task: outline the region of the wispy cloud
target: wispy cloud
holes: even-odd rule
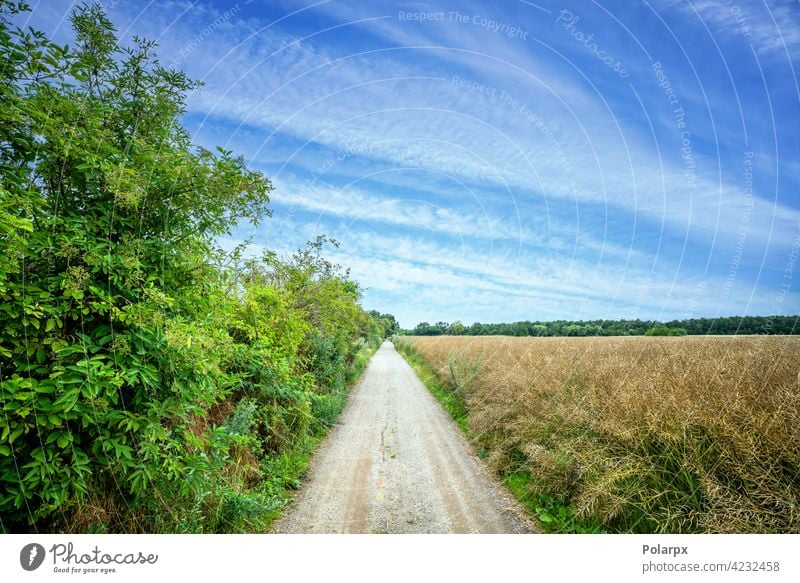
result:
[[[435,71],[424,70],[431,76],[419,80],[421,71],[387,54],[334,56],[298,41],[286,55],[277,48],[268,61],[251,60],[245,53],[227,59],[222,77],[216,82],[224,91],[210,87],[196,96],[191,105],[195,113],[228,119],[264,130],[263,147],[268,148],[273,137],[285,132],[306,143],[320,144],[332,150],[361,151],[375,159],[401,167],[416,167],[449,174],[458,179],[512,189],[521,197],[542,194],[549,197],[606,204],[661,222],[678,231],[696,227],[721,236],[735,236],[740,207],[745,203],[740,188],[715,177],[714,162],[695,153],[698,177],[688,186],[679,142],[662,144],[661,156],[639,135],[606,121],[612,113],[601,104],[588,103],[579,110],[572,104],[567,107],[544,86],[523,81],[510,90],[494,86],[494,95],[462,88],[450,78],[437,78]],[[766,236],[774,219],[780,225],[794,225],[800,216],[796,210],[756,197],[750,219],[760,226],[753,236]],[[521,100],[524,104],[512,109],[506,101]],[[271,43],[286,44],[277,38]]]
[[[672,272],[635,264],[622,271],[612,265],[593,263],[578,258],[572,261],[471,245],[444,245],[433,239],[390,236],[360,231],[345,236],[346,244],[334,257],[352,268],[354,274],[376,298],[385,293],[419,296],[420,305],[431,305],[431,315],[444,304],[451,303],[453,317],[468,322],[481,319],[480,312],[498,314],[503,319],[528,319],[556,317],[585,318],[605,317],[658,318],[677,314],[686,317],[696,316],[700,307],[710,303],[717,306],[720,314],[732,309],[736,302],[720,302],[720,295],[725,285],[725,277],[709,276],[701,281],[682,277],[676,282]],[[733,290],[746,294],[753,289],[753,283],[739,281]],[[754,309],[768,310],[772,298],[756,298]]]
[[[419,319],[499,320],[556,317],[663,317],[783,309],[797,296],[791,292],[780,306],[775,299],[800,228],[800,206],[794,193],[798,131],[791,123],[800,113],[794,63],[800,43],[796,3],[739,1],[650,1],[601,10],[593,3],[541,2],[544,11],[522,4],[460,3],[456,9],[437,1],[424,5],[428,11],[457,11],[469,19],[421,23],[400,21],[395,3],[336,0],[305,5],[257,0],[231,8],[208,0],[160,2],[108,2],[119,31],[159,39],[163,63],[175,62],[207,85],[191,96],[186,122],[199,144],[232,148],[273,179],[275,220],[258,232],[242,227],[233,237],[253,236],[259,245],[290,251],[322,231],[345,243],[335,254],[370,290],[366,297],[373,307],[397,312],[409,326]],[[55,0],[36,17],[61,36],[69,0]],[[580,15],[579,28],[593,39],[583,42],[555,21],[562,8]],[[470,20],[477,14],[529,33],[513,39]],[[598,58],[600,51],[624,60],[630,76],[622,79]],[[670,81],[666,86],[652,68],[656,58]]]
[[[796,2],[768,0],[761,1],[743,0],[679,0],[665,3],[687,14],[694,14],[705,22],[713,31],[731,38],[737,38],[747,44],[751,44],[761,56],[780,56],[795,60],[800,50],[800,13]]]

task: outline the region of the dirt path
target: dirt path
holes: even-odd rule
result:
[[[482,464],[471,452],[462,434],[424,386],[411,368],[389,342],[385,342],[374,356],[358,385],[354,388],[342,417],[314,458],[308,479],[292,506],[274,528],[274,532],[287,533],[519,533],[532,531],[513,498],[494,481]]]

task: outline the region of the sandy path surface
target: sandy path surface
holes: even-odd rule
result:
[[[515,501],[493,478],[471,451],[460,431],[389,342],[385,342],[373,357],[361,380],[353,390],[346,408],[336,426],[315,455],[306,483],[289,509],[273,530],[280,533],[514,533],[531,532],[531,527]]]

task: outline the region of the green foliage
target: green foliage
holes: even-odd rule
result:
[[[386,313],[381,313],[376,310],[370,310],[369,313],[376,322],[376,325],[384,329],[384,338],[388,338],[400,332],[400,327],[394,315]]]
[[[654,321],[628,320],[557,321],[537,322],[524,321],[511,323],[475,323],[467,327],[457,321],[452,323],[440,322],[433,324],[422,322],[408,333],[417,336],[459,335],[480,336],[498,335],[509,336],[620,336],[661,335],[711,335],[722,334],[726,335],[745,334],[797,334],[799,316],[747,316],[743,317],[702,318],[683,320],[676,320],[663,323]]]
[[[81,6],[72,15],[76,48],[54,46],[41,32],[12,29],[5,17],[27,9],[23,4],[0,0],[0,95],[0,244],[0,498],[0,530],[141,531],[182,532],[260,530],[285,502],[286,468],[275,461],[307,457],[308,446],[342,408],[348,369],[384,334],[384,324],[361,310],[359,286],[343,270],[322,258],[323,237],[284,261],[269,253],[260,261],[241,262],[240,250],[226,259],[214,242],[244,219],[256,223],[268,216],[270,182],[229,151],[194,148],[180,122],[187,94],[198,86],[182,73],[159,66],[152,43],[136,38],[131,49],[118,49],[114,28],[98,5]]]
[[[529,473],[524,471],[518,471],[505,477],[504,482],[511,492],[537,521],[544,532],[549,533],[587,534],[604,532],[600,523],[595,519],[578,517],[574,507],[553,496],[543,494]]]
[[[647,330],[644,335],[647,336],[683,336],[687,334],[686,328],[673,327],[661,326],[657,326]]]

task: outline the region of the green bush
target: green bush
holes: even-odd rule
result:
[[[40,32],[12,29],[6,18],[25,6],[0,0],[0,46],[5,62],[0,72],[0,239],[0,408],[0,531],[157,532],[254,531],[264,528],[286,499],[281,490],[294,480],[320,427],[329,426],[344,400],[344,379],[360,348],[359,338],[377,338],[384,329],[359,306],[360,290],[341,268],[323,259],[324,236],[286,260],[269,253],[259,260],[242,261],[241,248],[226,258],[215,243],[243,219],[256,223],[268,216],[270,182],[229,151],[194,148],[180,122],[187,93],[198,86],[182,73],[160,67],[151,42],[136,39],[131,49],[118,49],[114,29],[99,6],[82,6],[71,15],[77,47],[57,47]],[[294,469],[273,460],[296,460]]]

